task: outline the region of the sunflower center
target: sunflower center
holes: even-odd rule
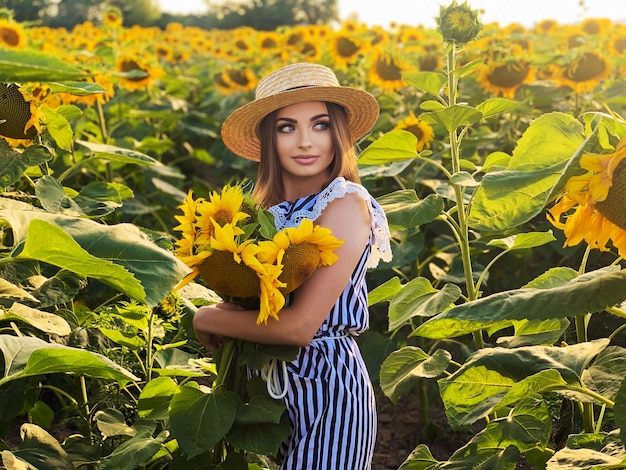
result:
[[[612,185],[605,200],[596,203],[597,210],[607,219],[624,230],[626,230],[626,209],[623,202],[626,201],[626,159],[623,159],[614,171],[612,181]]]
[[[0,135],[16,139],[23,139],[27,138],[32,139],[37,135],[37,130],[34,126],[29,128],[25,133],[25,127],[32,116],[30,103],[26,101],[17,86],[4,84],[0,83]]]
[[[357,44],[353,41],[349,39],[344,37],[340,37],[337,41],[337,52],[340,57],[351,57],[358,52],[359,48]]]
[[[0,28],[0,38],[2,42],[12,47],[18,46],[20,38],[18,34],[15,30],[8,28]]]
[[[228,75],[231,81],[241,86],[248,86],[249,82],[248,78],[244,72],[239,70],[235,70],[231,69],[232,70],[228,70]]]
[[[209,287],[221,296],[241,297],[241,298],[258,296],[260,291],[260,283],[259,278],[255,271],[243,263],[238,263],[234,260],[233,253],[225,251],[216,251],[211,254],[198,269],[201,277]]]
[[[308,242],[301,243],[289,246],[285,252],[283,259],[283,270],[278,279],[288,285],[283,290],[287,293],[293,291],[303,283],[318,267],[320,260],[320,250],[316,245]]]
[[[606,65],[603,59],[596,54],[592,53],[585,53],[571,66],[567,68],[564,74],[566,78],[575,82],[582,82],[594,79],[600,75],[605,71]]]
[[[378,76],[384,80],[389,81],[394,81],[402,79],[401,70],[395,63],[392,58],[387,58],[376,61],[376,72]]]
[[[523,83],[527,76],[528,76],[529,70],[528,64],[521,62],[517,62],[515,63],[508,63],[497,67],[488,75],[488,79],[491,84],[503,88],[509,88],[518,86]]]
[[[626,37],[622,35],[622,37],[617,38],[614,43],[614,47],[619,53],[624,54],[626,53]]]
[[[213,216],[213,218],[218,225],[223,226],[232,222],[233,218],[233,214],[229,211],[228,210],[220,209]]]
[[[419,59],[419,67],[421,71],[434,71],[438,67],[439,61],[437,55],[428,54],[430,55],[421,56]]]

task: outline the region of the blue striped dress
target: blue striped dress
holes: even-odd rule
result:
[[[317,219],[329,202],[348,193],[358,194],[369,203],[372,228],[370,239],[343,292],[326,318],[310,344],[302,348],[294,361],[286,364],[286,382],[280,373],[275,379],[286,392],[285,401],[292,429],[290,437],[283,443],[280,452],[282,470],[358,470],[371,468],[377,425],[376,409],[372,385],[355,338],[369,327],[366,276],[367,268],[375,266],[379,260],[390,261],[389,230],[384,212],[364,187],[340,177],[332,181],[322,192],[304,197],[292,202],[284,202],[269,208],[275,217],[277,229],[297,226],[303,218]]]

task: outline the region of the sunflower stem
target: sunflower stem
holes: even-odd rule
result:
[[[457,184],[450,182],[454,191],[456,200],[458,224],[458,232],[457,237],[460,249],[465,279],[467,299],[471,301],[477,298],[476,286],[474,285],[469,243],[469,233],[466,221],[466,209],[464,205],[464,191],[462,187]],[[455,105],[457,101],[457,96],[458,78],[454,72],[456,68],[457,49],[456,44],[453,42],[448,45],[447,55],[448,103],[450,107]],[[460,141],[457,128],[449,130],[450,151],[453,175],[460,171]],[[473,333],[473,337],[476,348],[480,349],[484,347],[484,342],[481,330]]]

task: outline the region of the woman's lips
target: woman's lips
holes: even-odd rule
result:
[[[299,155],[292,158],[299,163],[305,165],[314,163],[318,158],[318,156],[316,155]]]

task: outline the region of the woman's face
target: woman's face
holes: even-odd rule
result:
[[[284,107],[278,112],[275,124],[277,151],[283,171],[284,177],[293,179],[312,178],[324,182],[327,175],[327,170],[334,157],[334,151],[331,132],[331,124],[326,105],[322,102],[305,102]]]

